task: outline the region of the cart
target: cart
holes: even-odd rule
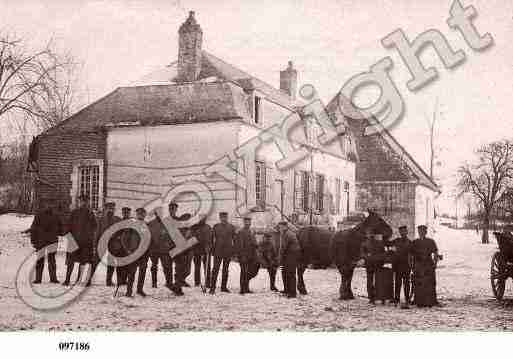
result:
[[[513,237],[509,234],[497,232],[494,232],[498,244],[499,250],[493,254],[491,262],[490,279],[494,297],[498,300],[502,300],[504,294],[506,282],[508,278],[513,278]]]

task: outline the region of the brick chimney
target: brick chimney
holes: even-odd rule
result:
[[[284,71],[280,71],[280,89],[284,91],[294,100],[296,99],[297,89],[297,71],[293,67],[292,61],[288,61],[288,67]]]
[[[178,76],[177,80],[181,82],[191,82],[197,80],[201,70],[202,32],[200,25],[196,22],[194,11],[190,11],[187,19],[180,27],[178,32],[179,34],[178,69]]]

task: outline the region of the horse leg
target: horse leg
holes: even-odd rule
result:
[[[297,273],[298,281],[297,288],[300,294],[304,295],[308,294],[306,288],[304,280],[304,276],[303,276],[306,269],[306,266],[302,264],[300,264],[297,269]]]

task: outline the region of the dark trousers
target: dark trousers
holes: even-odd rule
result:
[[[340,298],[344,300],[354,299],[354,295],[351,288],[354,271],[354,266],[339,266],[338,269],[341,276],[341,282],[339,290]]]
[[[400,297],[401,287],[405,288],[404,289],[404,294],[405,302],[409,304],[410,292],[410,270],[408,269],[394,268],[394,298],[396,302],[400,302]]]
[[[285,258],[284,263],[282,267],[282,278],[283,280],[285,293],[289,296],[293,297],[297,294],[296,290],[297,282],[296,276],[297,268],[297,254],[291,254]]]
[[[375,286],[376,268],[374,267],[366,267],[366,271],[367,289],[368,297],[370,301],[374,301],[375,300],[376,292]]]
[[[190,275],[191,271],[192,261],[192,252],[186,252],[176,256],[173,260],[175,263],[175,284],[182,286],[185,284],[186,278]]]
[[[277,271],[277,268],[275,267],[271,267],[271,266],[267,268],[267,269],[269,276],[270,284],[270,288],[271,290],[275,290],[276,288],[275,283]]]
[[[249,262],[239,262],[240,268],[240,293],[248,293],[249,291]]]
[[[136,261],[127,266],[127,294],[131,294],[133,289],[133,285],[135,280],[135,274],[138,268],[139,272],[138,273],[137,292],[143,291],[147,267],[148,260],[148,256],[146,255],[140,258]]]
[[[115,271],[116,273],[116,284],[119,285],[125,285],[127,281],[128,266],[107,266],[106,283],[108,285],[112,285],[112,281],[114,273]]]
[[[151,264],[151,268],[152,286],[156,288],[157,286],[157,281],[158,265],[159,261],[161,262],[164,274],[166,281],[166,286],[172,286],[172,276],[173,272],[172,263],[172,259],[168,253],[158,253],[150,255]]]
[[[48,251],[46,251],[44,256],[37,260],[35,268],[35,281],[40,282],[42,281],[43,272],[44,268],[45,257],[47,258],[48,264],[48,269],[50,281],[54,282],[57,281],[56,268],[55,252],[52,253]]]
[[[205,272],[206,272],[205,285],[206,287],[210,287],[210,281],[211,269],[212,268],[206,267],[210,265],[209,261],[207,261],[207,255],[205,254],[194,254],[193,260],[194,262],[194,282],[197,287],[201,284],[201,268],[202,264]]]
[[[214,261],[211,280],[211,291],[215,291],[217,280],[218,273],[222,262],[222,276],[221,289],[227,289],[227,285],[229,272],[229,266],[231,259],[230,257],[224,257],[214,256]]]

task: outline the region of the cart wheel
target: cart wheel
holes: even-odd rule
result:
[[[491,265],[490,277],[492,289],[494,296],[497,300],[501,300],[503,297],[505,289],[506,274],[505,271],[505,264],[500,252],[495,252],[492,258]]]

